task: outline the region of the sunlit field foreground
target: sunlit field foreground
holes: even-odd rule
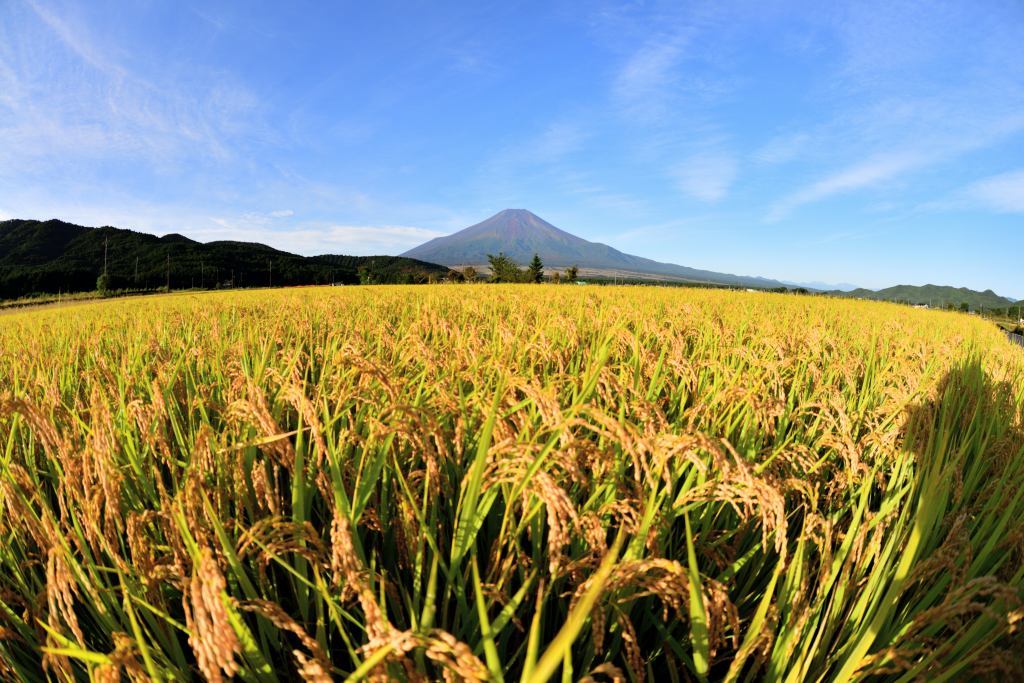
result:
[[[0,679],[155,680],[438,680],[931,680],[1019,676],[1024,589],[1024,355],[994,327],[968,316],[822,298],[679,289],[449,285],[430,287],[325,288],[157,297],[0,315]]]

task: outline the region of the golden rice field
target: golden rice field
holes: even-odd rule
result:
[[[789,681],[1018,679],[1024,676],[1024,354],[991,325],[970,316],[823,298],[663,288],[448,285],[429,287],[318,288],[143,298],[0,314],[0,680],[226,680]]]

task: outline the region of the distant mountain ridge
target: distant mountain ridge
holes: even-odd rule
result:
[[[782,283],[790,287],[796,287],[825,292],[835,291],[848,292],[856,289],[860,289],[858,285],[850,283],[841,282],[837,283],[828,283],[819,281],[801,282],[797,281],[783,280]]]
[[[1012,299],[998,295],[990,289],[982,292],[961,287],[961,288],[928,284],[923,286],[900,285],[878,290],[860,288],[849,291],[833,291],[829,293],[834,295],[874,300],[908,302],[914,304],[941,307],[951,304],[958,307],[965,302],[973,309],[982,308],[1003,308],[1018,304]]]
[[[333,255],[306,257],[289,253],[258,243],[224,241],[201,243],[178,234],[161,236],[111,227],[91,228],[56,220],[41,221],[14,219],[0,222],[0,298],[10,299],[36,293],[93,291],[103,270],[105,242],[107,255],[107,267],[112,289],[151,289],[167,285],[169,275],[171,288],[178,288],[220,285],[251,286],[376,282],[423,282],[447,277],[451,271],[443,266],[395,256],[364,257]]]
[[[453,266],[487,264],[487,254],[503,253],[524,266],[537,253],[548,267],[562,268],[576,265],[582,269],[605,270],[625,274],[648,275],[687,281],[765,288],[784,286],[781,282],[766,278],[721,273],[661,262],[624,253],[602,243],[590,242],[558,228],[525,209],[506,209],[483,221],[453,234],[436,238],[406,252],[402,256]]]

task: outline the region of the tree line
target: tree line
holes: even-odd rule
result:
[[[535,253],[532,260],[525,268],[521,268],[513,259],[499,251],[499,255],[489,254],[487,256],[491,273],[487,280],[496,283],[541,283],[546,280],[555,283],[577,283],[579,270],[576,265],[566,268],[564,272],[554,271],[548,279],[545,275],[544,264],[539,254]],[[474,282],[480,280],[480,275],[473,266],[467,266],[462,271],[463,279],[467,282]]]

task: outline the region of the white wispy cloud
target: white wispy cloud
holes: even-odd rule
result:
[[[732,156],[720,153],[707,153],[697,155],[676,166],[672,173],[678,187],[685,194],[702,201],[712,203],[717,202],[726,197],[737,175],[737,164]]]
[[[104,188],[94,188],[80,196],[56,199],[35,188],[10,199],[3,196],[0,186],[0,218],[59,219],[90,227],[110,225],[159,235],[178,233],[202,242],[221,240],[259,242],[287,252],[311,255],[330,253],[360,255],[398,254],[431,239],[453,232],[479,220],[481,216],[457,214],[442,207],[426,204],[406,204],[366,198],[371,204],[366,211],[352,210],[349,202],[344,202],[351,212],[344,221],[334,221],[328,217],[336,211],[318,211],[315,218],[306,218],[305,203],[302,210],[243,211],[148,201],[120,192],[104,194]],[[374,217],[387,213],[387,222],[374,223]],[[299,195],[298,189],[285,194]],[[303,196],[312,204],[312,197]]]
[[[326,234],[326,244],[349,249],[342,253],[360,254],[383,253],[393,254],[403,252],[431,239],[445,235],[440,231],[411,226],[395,226],[389,225],[369,226],[347,225],[331,225]]]
[[[458,72],[477,76],[493,74],[497,71],[497,66],[491,56],[490,51],[481,41],[469,40],[460,44],[448,47],[446,52],[450,60],[451,68]]]
[[[583,150],[590,134],[581,124],[566,118],[558,118],[549,122],[541,128],[497,149],[482,163],[476,181],[480,186],[480,194],[487,197],[489,201],[511,201],[527,193],[526,187],[543,179],[546,184],[563,181],[572,166],[572,156]]]
[[[966,191],[967,196],[979,204],[997,212],[1006,213],[1024,213],[1024,169],[1001,174],[982,179],[970,185]]]
[[[549,125],[527,148],[526,153],[534,160],[544,162],[556,161],[567,155],[579,150],[588,136],[586,132],[577,124],[566,122],[556,122]]]
[[[324,223],[313,223],[282,230],[278,230],[260,221],[259,217],[243,216],[234,219],[216,218],[209,219],[215,227],[200,227],[189,231],[189,236],[202,241],[255,241],[289,252],[310,255],[330,253],[362,255],[399,254],[429,240],[447,234],[440,231],[413,226],[393,225],[343,225]]]
[[[488,172],[499,174],[518,173],[524,167],[534,167],[556,163],[582,148],[589,135],[578,123],[562,120],[556,120],[549,123],[537,133],[499,150],[486,164]]]
[[[869,148],[895,148],[901,151],[877,152],[790,193],[770,206],[766,217],[769,222],[781,220],[803,206],[839,195],[871,188],[949,163],[967,154],[992,147],[1024,131],[1024,116],[1009,107],[992,107],[993,111],[978,112],[958,104],[935,100],[928,106],[921,102],[907,100],[903,102],[902,112],[891,113],[897,106],[891,101],[887,110],[900,122],[883,125],[857,121],[833,141],[826,135],[813,136],[806,146],[826,150],[830,153],[849,155],[851,146],[845,138],[870,140]]]
[[[877,185],[901,174],[921,166],[927,160],[915,153],[897,153],[877,156],[845,168],[829,175],[795,192],[775,203],[768,212],[768,221],[773,222],[783,219],[799,207],[837,195]]]
[[[625,212],[634,214],[645,209],[645,202],[637,197],[626,193],[612,190],[592,177],[590,173],[585,171],[570,170],[559,174],[553,181],[553,187],[563,194],[579,197],[584,204],[604,211]]]
[[[3,203],[3,211],[11,218],[44,220],[59,219],[87,227],[112,226],[157,234],[166,234],[172,232],[187,234],[190,226],[207,222],[207,214],[196,213],[193,209],[178,207],[161,203],[153,203],[131,198],[119,193],[115,198],[105,198],[98,201],[91,197],[53,197],[45,188],[29,187],[0,199]]]
[[[766,219],[777,222],[807,204],[858,191],[876,190],[891,182],[903,183],[908,195],[929,192],[934,175],[968,154],[993,149],[1024,130],[1024,91],[1020,86],[1024,65],[1020,58],[1020,8],[995,5],[980,13],[971,2],[947,3],[927,13],[915,4],[867,0],[853,3],[834,3],[809,16],[816,29],[837,39],[834,64],[828,68],[828,78],[816,84],[811,80],[812,116],[801,115],[800,127],[780,134],[752,153],[752,160],[769,165],[793,161],[828,170],[806,185],[794,187],[769,206]]]
[[[117,77],[124,77],[129,74],[123,67],[109,60],[96,43],[81,26],[72,27],[67,20],[37,0],[25,0],[26,3],[41,21],[56,35],[63,44],[86,63],[98,70]]]
[[[20,30],[6,34],[0,48],[0,133],[5,143],[0,148],[0,164],[7,168],[41,168],[82,172],[76,159],[133,161],[159,171],[188,158],[227,159],[237,154],[237,140],[260,140],[269,136],[257,117],[260,106],[258,98],[223,72],[205,74],[201,68],[192,68],[187,74],[175,73],[170,65],[144,77],[130,66],[124,47],[112,42],[110,32],[97,31],[85,18],[85,9],[56,8],[39,0],[27,0],[26,4],[9,8],[9,18]]]
[[[240,232],[246,230],[254,230],[273,229],[279,220],[293,216],[295,212],[288,210],[283,211],[259,212],[246,212],[240,215],[235,215],[224,217],[210,217],[209,220],[218,225],[222,230],[233,232]]]
[[[771,139],[753,152],[752,157],[754,161],[766,164],[780,164],[792,161],[799,157],[806,149],[812,140],[811,136],[807,133],[800,132],[779,136]]]
[[[615,76],[612,86],[612,93],[627,116],[646,122],[658,120],[667,113],[672,89],[680,82],[679,65],[685,53],[686,33],[680,33],[670,36],[660,36],[646,43],[632,54]]]
[[[872,230],[857,229],[859,230],[843,230],[825,233],[809,240],[801,240],[802,243],[818,244],[822,245],[848,241],[865,239],[880,232],[876,229]]]

